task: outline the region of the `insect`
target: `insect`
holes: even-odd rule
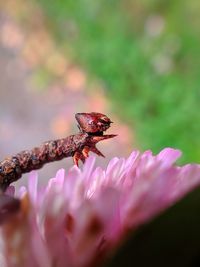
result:
[[[104,135],[104,133],[109,127],[112,122],[106,115],[99,113],[93,112],[91,113],[77,113],[75,117],[78,123],[78,127],[80,131],[78,134],[72,135],[62,139],[48,141],[43,143],[41,146],[34,148],[30,150],[25,150],[13,156],[7,158],[0,162],[0,191],[4,192],[11,183],[17,180],[25,173],[29,172],[33,170],[40,169],[44,164],[60,160],[66,157],[73,157],[74,162],[78,167],[79,159],[84,163],[90,151],[95,153],[100,156],[105,156],[97,149],[96,144],[101,141],[115,137],[116,135],[112,134],[108,135]]]

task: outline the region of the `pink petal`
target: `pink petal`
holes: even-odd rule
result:
[[[158,157],[158,159],[162,161],[162,164],[163,168],[166,168],[170,166],[181,156],[182,152],[179,150],[170,148],[166,148],[164,149],[159,153],[157,157]]]
[[[38,175],[36,171],[32,171],[29,176],[28,187],[28,189],[29,195],[33,203],[36,203],[37,199],[37,191],[38,179]]]

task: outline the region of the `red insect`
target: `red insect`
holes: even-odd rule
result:
[[[75,117],[78,123],[78,126],[80,130],[80,133],[66,137],[66,138],[44,142],[41,146],[33,148],[32,150],[26,150],[19,153],[13,156],[7,158],[0,162],[0,190],[4,192],[11,183],[17,180],[21,177],[23,173],[26,173],[36,169],[40,169],[44,164],[55,161],[63,159],[63,158],[72,156],[75,164],[78,166],[79,159],[84,163],[85,159],[88,157],[88,153],[91,151],[95,153],[100,156],[105,156],[96,148],[96,144],[100,141],[111,138],[115,137],[117,135],[106,135],[102,134],[111,126],[109,125],[113,122],[105,115],[100,113],[91,112],[93,113],[77,113]]]

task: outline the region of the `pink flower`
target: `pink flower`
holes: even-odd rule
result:
[[[121,158],[113,158],[104,171],[101,167],[94,168],[95,158],[91,157],[87,160],[82,170],[74,166],[67,173],[62,169],[58,171],[55,178],[50,179],[46,188],[37,189],[37,172],[30,173],[28,188],[22,187],[16,194],[21,200],[21,211],[3,226],[0,233],[1,237],[0,245],[2,254],[0,259],[4,260],[5,266],[14,267],[22,266],[33,267],[78,267],[95,266],[112,253],[126,238],[127,232],[133,231],[142,224],[150,220],[165,209],[172,205],[187,193],[200,184],[200,165],[191,164],[180,167],[173,164],[181,154],[178,150],[167,148],[154,157],[150,150],[140,155],[136,150],[127,159]],[[7,194],[14,194],[12,186]]]

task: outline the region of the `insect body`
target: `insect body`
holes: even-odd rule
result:
[[[115,137],[117,135],[104,135],[103,132],[107,130],[112,122],[106,115],[99,113],[93,113],[78,113],[75,115],[80,131],[78,134],[69,136],[65,138],[56,140],[48,141],[42,144],[41,146],[33,148],[32,150],[26,150],[19,153],[13,156],[7,158],[0,162],[0,190],[4,192],[11,183],[19,179],[23,174],[31,171],[36,169],[40,169],[44,164],[55,161],[60,160],[66,157],[73,157],[74,162],[77,166],[80,159],[83,163],[88,156],[89,151],[93,152],[100,156],[104,155],[96,148],[96,144],[100,141],[111,138]]]

